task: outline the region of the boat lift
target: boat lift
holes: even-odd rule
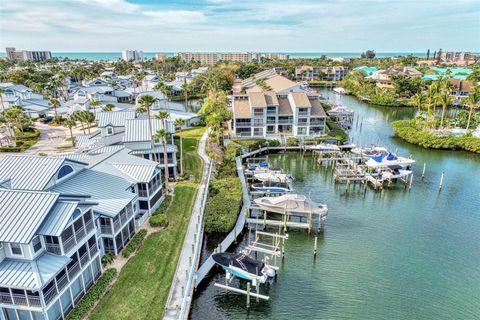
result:
[[[277,266],[277,258],[284,257],[284,243],[288,238],[288,234],[273,233],[255,230],[255,237],[254,241],[250,242],[243,251],[245,254],[249,255],[254,251],[256,258],[258,253],[264,254],[263,262],[266,264],[272,258],[274,262],[274,266],[268,266],[272,268],[276,271],[275,277],[277,277],[279,268]],[[269,296],[260,294],[260,283],[257,278],[247,282],[247,291],[230,285],[234,277],[236,277],[226,270],[225,280],[225,284],[214,283],[214,286],[223,289],[228,292],[232,292],[246,295],[246,301],[247,309],[250,309],[250,298],[252,297],[256,298],[257,302],[261,299],[267,301],[271,298]],[[272,238],[272,245],[263,241],[262,237]],[[256,292],[251,292],[251,287],[254,286]]]

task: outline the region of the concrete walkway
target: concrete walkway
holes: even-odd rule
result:
[[[177,266],[176,272],[172,284],[166,306],[164,318],[169,320],[178,319],[183,299],[183,294],[187,287],[188,279],[192,261],[195,261],[193,251],[198,235],[196,235],[198,226],[197,222],[203,221],[203,208],[205,204],[206,194],[208,192],[210,160],[206,153],[206,144],[208,136],[208,129],[204,134],[199,142],[198,153],[204,162],[203,168],[203,172],[192,213]],[[188,307],[190,302],[189,300]]]

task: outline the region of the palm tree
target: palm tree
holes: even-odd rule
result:
[[[149,133],[149,135],[151,138],[151,146],[154,157],[155,159],[155,144],[153,136],[152,126],[151,119],[151,107],[155,102],[156,100],[157,99],[150,95],[144,95],[140,97],[139,101],[138,101],[141,106],[141,107],[145,109],[147,114],[147,121]],[[137,108],[137,112],[139,112],[139,108]]]
[[[162,144],[163,148],[164,167],[165,183],[164,185],[165,189],[165,194],[168,194],[168,187],[169,175],[167,147],[167,139],[169,138],[170,134],[166,129],[162,129],[158,130],[153,138],[156,140],[160,140]]]
[[[475,86],[469,96],[465,99],[465,105],[466,103],[469,107],[469,115],[468,117],[466,129],[468,130],[470,126],[471,118],[473,111],[473,109],[479,106],[480,104],[480,90],[478,86]]]
[[[184,125],[185,125],[185,120],[181,118],[177,118],[174,123],[175,127],[177,127],[179,128],[180,146],[180,176],[183,176],[183,138],[181,133]]]
[[[92,99],[90,102],[90,104],[93,108],[95,113],[96,107],[97,107],[101,105],[100,101]]]
[[[153,89],[158,90],[163,94],[165,98],[164,101],[165,105],[165,109],[169,112],[168,95],[170,94],[171,90],[171,88],[164,83],[162,82],[158,82]]]
[[[106,106],[102,108],[103,113],[104,112],[108,112],[112,111],[115,106],[116,105],[111,104],[107,104]]]
[[[71,117],[64,121],[64,125],[69,128],[72,145],[74,148],[75,146],[75,140],[73,134],[73,130],[72,130],[75,125],[76,125],[76,121]]]
[[[411,98],[412,104],[418,107],[418,108],[419,113],[421,109],[425,103],[426,98],[425,94],[424,94],[420,92],[416,94]]]
[[[155,115],[155,119],[161,120],[161,124],[163,129],[166,129],[165,123],[165,119],[169,118],[170,116],[169,112],[165,111],[159,111],[158,114]]]
[[[3,98],[3,94],[5,93],[5,89],[1,88],[0,89],[0,100],[2,107],[2,112],[5,111],[4,103]]]
[[[85,134],[86,133],[85,130],[86,129],[84,125],[84,120],[82,116],[82,112],[80,111],[81,112],[77,112],[72,115],[71,118],[76,121],[79,121],[81,125],[83,133]]]
[[[55,118],[56,116],[57,118],[57,108],[60,104],[60,103],[59,99],[53,97],[52,96],[49,100],[50,103],[54,109]]]
[[[441,117],[440,128],[443,128],[443,124],[445,113],[447,107],[453,104],[453,100],[448,89],[444,88],[443,89],[443,90],[438,93],[437,98],[439,100],[437,100],[440,105],[442,105],[442,112]]]

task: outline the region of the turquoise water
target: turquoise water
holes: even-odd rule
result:
[[[52,57],[66,57],[70,59],[102,60],[117,60],[121,58],[121,52],[52,52]],[[361,52],[287,52],[291,58],[318,58],[324,55],[331,58],[340,57],[351,58],[356,57],[360,57]],[[375,55],[380,58],[386,57],[403,56],[409,55],[411,54],[420,57],[426,57],[426,53],[410,52],[380,52]],[[155,57],[155,52],[145,52],[144,54],[145,58],[150,59]],[[174,52],[164,52],[162,53],[170,57],[174,55]],[[0,56],[5,56],[5,52],[1,52]]]
[[[270,155],[269,161],[295,175],[294,188],[300,193],[309,195],[315,200],[329,205],[329,215],[323,232],[320,236],[318,256],[315,263],[312,256],[314,238],[302,232],[289,231],[290,237],[286,244],[286,257],[277,280],[269,289],[270,301],[253,302],[249,313],[245,307],[245,297],[225,292],[212,286],[214,281],[225,282],[222,274],[215,274],[196,294],[191,313],[191,319],[418,319],[454,319],[465,320],[480,319],[480,156],[473,153],[425,150],[394,138],[388,121],[410,117],[416,112],[412,109],[371,107],[351,97],[334,95],[328,92],[328,96],[354,109],[359,120],[352,132],[356,143],[377,143],[388,146],[402,155],[412,154],[417,160],[413,185],[410,191],[401,186],[378,193],[370,189],[364,194],[360,187],[345,192],[345,185],[335,185],[332,180],[332,172],[315,166],[311,157],[294,154]],[[446,173],[443,188],[439,193],[438,186],[442,170]],[[421,178],[423,163],[427,163],[425,178]],[[247,244],[246,236],[236,250]]]

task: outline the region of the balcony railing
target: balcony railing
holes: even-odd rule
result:
[[[80,270],[80,266],[78,262],[75,263],[75,264],[71,266],[68,270],[68,274],[71,281],[76,275],[77,275]]]
[[[45,302],[46,306],[47,305],[55,298],[58,293],[56,287],[54,286],[52,286],[48,291],[43,294]]]
[[[85,227],[83,225],[82,227],[78,229],[75,233],[76,243],[80,242],[81,239],[85,237],[86,233],[85,231]]]
[[[267,120],[267,124],[275,124],[276,122],[276,120]]]
[[[11,295],[8,293],[0,293],[0,304],[13,304]]]
[[[138,193],[139,197],[148,197],[148,193],[147,190],[138,190]]]
[[[239,127],[251,127],[251,123],[250,122],[244,123],[243,122],[239,123],[238,122],[234,124],[236,125],[234,126]]]
[[[114,221],[114,232],[116,233],[120,230],[121,226],[120,220],[118,219]]]
[[[291,125],[293,124],[293,120],[286,120],[282,119],[280,120],[279,118],[278,123],[281,124],[287,124]]]
[[[59,255],[61,255],[61,248],[59,244],[53,244],[47,243],[46,246],[46,250],[49,252]]]
[[[85,226],[85,229],[87,234],[91,232],[94,228],[94,225],[93,220],[89,220],[89,222],[88,220]]]
[[[90,255],[92,258],[98,251],[96,243],[95,242],[92,246],[91,245],[89,249]]]
[[[66,253],[70,251],[74,246],[76,242],[75,243],[75,238],[72,234],[68,239],[64,240],[63,243],[64,253]]]
[[[12,294],[10,297],[10,294],[6,293],[0,293],[0,303],[17,305],[35,307],[41,307],[41,301],[39,296],[35,296],[18,294]]]
[[[101,225],[100,229],[102,234],[112,234],[112,230],[111,225]]]
[[[68,280],[67,273],[65,273],[61,278],[57,279],[57,286],[59,291],[61,291],[67,286],[69,281]]]
[[[88,252],[86,250],[85,252],[80,258],[80,263],[82,268],[83,268],[88,264],[89,260]]]
[[[308,114],[308,110],[307,112],[298,112],[298,116],[308,116],[309,112]]]
[[[254,123],[253,121],[253,126],[263,126],[264,125],[264,121],[255,121]]]

